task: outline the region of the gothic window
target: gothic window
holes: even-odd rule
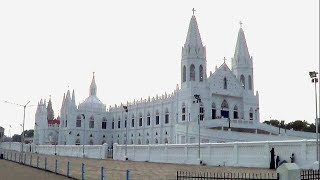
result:
[[[190,70],[190,81],[195,81],[195,66],[192,64],[191,63]]]
[[[225,76],[223,81],[224,83],[224,89],[227,89],[227,78]]]
[[[138,140],[138,144],[140,145],[141,144],[141,140],[139,138]]]
[[[81,115],[78,115],[77,118],[76,123],[76,127],[81,127]]]
[[[169,112],[167,108],[166,107],[165,118],[165,124],[168,124],[169,122]]]
[[[134,144],[134,142],[135,141],[131,140],[131,144]]]
[[[238,108],[235,104],[233,112],[233,117],[234,119],[238,119],[239,118],[238,113]]]
[[[203,80],[203,68],[201,64],[199,67],[199,81],[202,82]]]
[[[89,128],[94,128],[94,117],[92,115],[90,118],[89,124]]]
[[[149,144],[149,139],[147,139],[146,142],[146,144]]]
[[[80,139],[77,139],[75,143],[75,145],[80,145]]]
[[[102,129],[106,129],[107,125],[107,121],[106,117],[103,117],[102,122]]]
[[[212,119],[216,119],[216,106],[214,102],[212,104],[212,108],[211,115]]]
[[[182,105],[182,121],[185,121],[186,117],[186,108],[184,102]]]
[[[253,110],[254,109],[250,108],[249,115],[250,120],[253,120]]]
[[[200,121],[203,121],[204,117],[204,108],[203,103],[200,104],[199,115]]]
[[[134,114],[132,114],[132,116],[131,127],[134,127]]]
[[[150,126],[150,113],[148,111],[147,118],[147,126]]]
[[[160,118],[158,110],[156,112],[156,125],[159,125],[160,122]]]
[[[141,128],[142,124],[142,119],[143,121],[142,116],[142,114],[140,112],[139,119],[139,125]]]
[[[155,144],[158,144],[158,139],[155,139]]]
[[[65,127],[67,127],[67,119],[65,122]]]
[[[245,79],[244,75],[241,75],[240,80],[242,86],[245,90]]]
[[[250,75],[248,77],[249,90],[252,90],[252,79]]]
[[[168,139],[166,137],[164,140],[165,144],[168,144]]]
[[[114,118],[112,121],[112,129],[114,129]]]
[[[183,82],[186,82],[186,68],[187,67],[183,66],[183,75],[182,79],[183,77]]]
[[[121,127],[121,122],[122,121],[118,120],[118,129],[122,128]]]
[[[93,145],[93,141],[92,138],[89,142],[90,145]]]
[[[222,104],[221,105],[221,116],[225,118],[229,118],[229,108],[228,104],[226,100],[223,100]]]

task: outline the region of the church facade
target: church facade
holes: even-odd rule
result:
[[[48,124],[49,120],[53,120],[51,109],[47,110],[45,101],[40,101],[36,112],[35,139],[35,144],[51,144],[72,145],[89,144],[93,145],[106,143],[111,147],[113,143],[124,144],[152,144],[175,143],[196,143],[200,133],[201,142],[220,142],[249,140],[241,136],[239,129],[255,134],[255,140],[265,139],[273,133],[262,128],[259,117],[259,94],[254,89],[253,60],[249,53],[243,29],[240,26],[231,67],[224,63],[213,72],[207,75],[206,47],[203,45],[196,18],[193,14],[190,21],[186,40],[182,48],[181,61],[181,85],[176,87],[173,93],[139,100],[106,108],[105,104],[98,99],[97,92],[97,87],[94,74],[89,90],[89,97],[77,106],[75,100],[75,93],[69,91],[64,95],[59,117],[55,121]],[[230,123],[239,135],[221,136],[216,133],[228,133],[227,129],[231,130]],[[127,112],[123,107],[127,105]]]

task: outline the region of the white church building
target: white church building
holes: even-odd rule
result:
[[[94,145],[107,143],[111,148],[114,143],[123,144],[162,144],[166,143],[175,144],[188,143],[205,142],[222,142],[272,140],[305,139],[315,138],[315,134],[282,129],[267,125],[260,122],[259,107],[259,93],[254,88],[253,59],[248,50],[244,30],[240,27],[237,39],[231,68],[224,62],[220,67],[216,67],[213,73],[207,74],[206,48],[202,42],[196,18],[193,14],[190,21],[185,43],[182,48],[181,59],[181,85],[176,87],[173,93],[139,100],[114,106],[107,109],[105,104],[99,100],[97,87],[94,74],[89,90],[89,97],[77,106],[74,92],[69,91],[64,95],[59,117],[54,119],[51,101],[47,105],[44,99],[39,102],[35,118],[35,127],[34,144],[51,144],[72,145],[89,144]],[[127,106],[127,113],[123,106]]]

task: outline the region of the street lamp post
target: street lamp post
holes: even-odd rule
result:
[[[319,132],[318,134],[319,128],[318,115],[317,98],[317,89],[316,85],[318,81],[318,80],[317,76],[318,72],[312,71],[313,72],[309,72],[310,78],[313,80],[310,82],[314,83],[315,87],[315,95],[316,111],[316,120],[315,118],[316,132],[316,159],[319,165],[318,169],[319,167],[320,169],[319,156]]]
[[[83,120],[84,129],[83,127],[84,131],[83,136],[83,143],[82,147],[84,147],[82,148],[83,150],[82,154],[84,159],[85,156],[84,151],[85,146],[84,148],[85,141],[85,114],[82,114]]]
[[[199,104],[198,111],[198,159],[200,164],[202,164],[202,162],[200,156],[200,106],[201,100],[200,95],[196,94],[194,96],[196,100],[196,104],[197,103]]]
[[[128,160],[127,153],[127,142],[128,138],[127,140],[128,134],[128,107],[127,106],[123,106],[124,109],[126,113],[127,117],[125,120],[126,133],[126,137],[125,150],[125,160]]]

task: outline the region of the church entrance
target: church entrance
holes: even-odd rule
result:
[[[229,118],[229,111],[227,110],[221,110],[221,117],[224,118]]]

